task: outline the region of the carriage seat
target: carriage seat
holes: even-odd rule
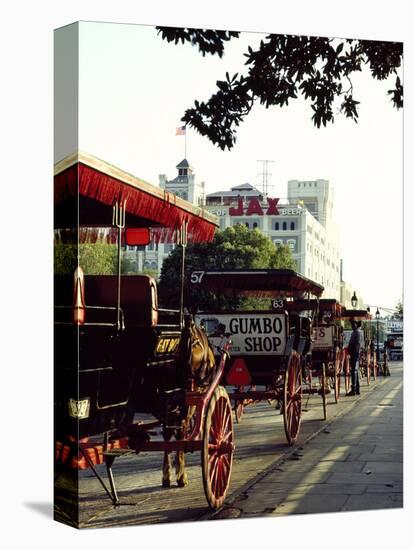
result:
[[[294,349],[303,355],[309,353],[311,344],[311,321],[309,318],[298,315],[291,315],[289,324],[290,328],[290,334],[292,349]]]
[[[158,309],[157,300],[156,284],[153,278],[147,275],[126,275],[121,278],[120,304],[124,314],[125,326],[139,325],[152,326],[152,320],[157,314]],[[97,306],[111,308],[115,308],[117,304],[118,280],[116,275],[85,275],[84,289],[85,303],[86,307],[91,306]],[[69,306],[73,305],[73,277],[61,276],[55,278],[54,284],[55,290],[55,304]],[[116,316],[116,310],[99,310],[93,309],[86,309],[86,322],[107,322],[114,323]]]

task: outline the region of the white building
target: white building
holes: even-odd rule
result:
[[[323,297],[340,299],[340,250],[338,230],[333,220],[333,192],[328,180],[303,181],[291,180],[288,183],[288,199],[283,203],[278,199],[265,196],[257,189],[249,183],[234,187],[227,191],[216,192],[206,196],[206,208],[219,217],[221,230],[241,222],[251,229],[258,228],[277,245],[287,244],[297,265],[297,271],[307,277],[325,286]]]
[[[205,183],[196,181],[195,173],[187,159],[183,159],[176,167],[178,171],[177,176],[173,179],[169,180],[165,174],[159,175],[159,187],[169,193],[173,194],[198,206],[204,204],[205,200]],[[152,243],[142,252],[138,253],[139,258],[138,263],[139,270],[149,272],[157,278],[160,274],[164,259],[173,249],[177,245],[164,243],[157,244]]]

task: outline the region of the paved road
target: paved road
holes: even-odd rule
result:
[[[386,416],[387,404],[392,405],[391,410],[399,412],[396,420],[387,427],[397,424],[400,429],[391,442],[401,461],[401,405],[396,407],[396,401],[401,400],[401,363],[391,363],[392,377],[380,377],[368,387],[363,380],[361,397],[342,397],[338,404],[333,403],[333,397],[329,396],[328,416],[327,421],[323,421],[321,398],[315,395],[303,399],[303,419],[298,443],[293,447],[287,446],[284,432],[282,415],[266,402],[246,408],[241,424],[235,424],[236,450],[229,494],[224,509],[215,515],[208,509],[203,492],[199,453],[187,456],[189,486],[182,489],[175,487],[164,489],[160,487],[162,459],[162,453],[144,453],[119,459],[114,467],[119,496],[123,502],[134,503],[114,508],[104,494],[98,482],[89,469],[81,472],[79,485],[80,497],[79,523],[84,528],[198,520],[229,517],[252,516],[270,513],[303,513],[302,509],[287,504],[288,493],[296,497],[297,487],[322,483],[328,478],[321,476],[316,482],[311,476],[311,470],[318,461],[317,455],[323,454],[325,463],[322,471],[328,476],[328,467],[333,464],[346,462],[348,456],[343,447],[343,441],[350,445],[349,435],[343,421],[347,418],[354,418],[352,429],[357,435],[357,441],[366,445],[365,453],[373,452],[376,445],[378,450],[384,445],[383,439],[392,436],[387,428],[382,434],[382,421]],[[363,468],[372,470],[370,462],[375,457],[370,456],[358,464],[363,479],[369,477],[362,472]],[[340,466],[334,472],[336,482],[343,474],[356,473]],[[337,504],[351,506],[351,501],[337,498]],[[311,457],[313,462],[306,462],[307,472],[300,471],[300,466]],[[286,472],[290,472],[293,477],[286,481]],[[105,469],[101,465],[98,470],[105,476]],[[372,500],[364,499],[368,509]],[[274,493],[270,490],[275,484],[278,489]],[[381,474],[377,472],[373,475],[379,480]],[[393,502],[400,507],[400,498]],[[317,497],[313,500],[320,502],[326,501]],[[63,511],[58,512],[58,516],[64,518]],[[341,492],[339,482],[335,490]],[[271,496],[263,499],[262,495]]]
[[[387,509],[403,507],[403,386],[401,363],[390,363],[391,377],[383,379],[368,392],[363,387],[364,395],[360,399],[350,398],[353,402],[347,410],[343,409],[342,414],[303,445],[299,445],[293,454],[270,467],[265,473],[248,484],[227,502],[222,510],[215,514],[214,518],[257,517],[299,514]]]

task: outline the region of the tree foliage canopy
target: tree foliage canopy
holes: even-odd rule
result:
[[[396,305],[396,315],[397,315],[399,319],[403,320],[404,308],[404,306],[402,300],[399,300]]]
[[[86,244],[71,244],[55,243],[54,248],[54,271],[55,275],[60,275],[73,274],[78,264],[83,268],[85,274],[102,275],[110,275],[115,273],[117,264],[116,246],[102,243]]]
[[[206,102],[195,100],[194,107],[187,109],[181,120],[221,148],[230,150],[235,145],[237,128],[257,102],[266,107],[277,106],[282,107],[300,95],[311,103],[313,124],[318,128],[334,122],[334,115],[340,113],[357,122],[359,101],[353,96],[352,74],[362,70],[363,65],[368,67],[373,78],[383,80],[394,75],[394,87],[387,92],[394,106],[398,109],[403,106],[403,86],[397,72],[402,67],[403,43],[288,35],[271,35],[266,36],[255,51],[250,46],[244,55],[248,69],[245,75],[226,73],[225,78],[216,82],[217,90]],[[188,42],[198,47],[203,56],[209,54],[223,56],[226,42],[239,37],[239,32],[166,27],[156,27],[163,39],[176,44]]]
[[[185,269],[185,306],[192,308],[212,308],[218,305],[222,306],[223,299],[212,296],[210,293],[199,291],[196,296],[191,292],[190,275],[193,271],[198,271],[214,269],[271,268],[296,269],[295,262],[292,257],[291,250],[286,246],[276,247],[269,238],[257,229],[249,230],[243,225],[239,224],[221,231],[217,231],[212,242],[188,245],[186,250]],[[159,286],[160,303],[164,307],[178,307],[180,298],[180,279],[182,255],[181,247],[177,247],[163,262]],[[253,305],[251,301],[236,300],[231,307],[237,307],[242,302],[244,307]]]

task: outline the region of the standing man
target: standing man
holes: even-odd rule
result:
[[[357,322],[353,319],[351,320],[352,332],[348,346],[348,351],[350,358],[351,380],[351,391],[346,394],[348,396],[360,395],[359,370],[359,358],[361,342],[361,334],[360,330],[361,322]]]

